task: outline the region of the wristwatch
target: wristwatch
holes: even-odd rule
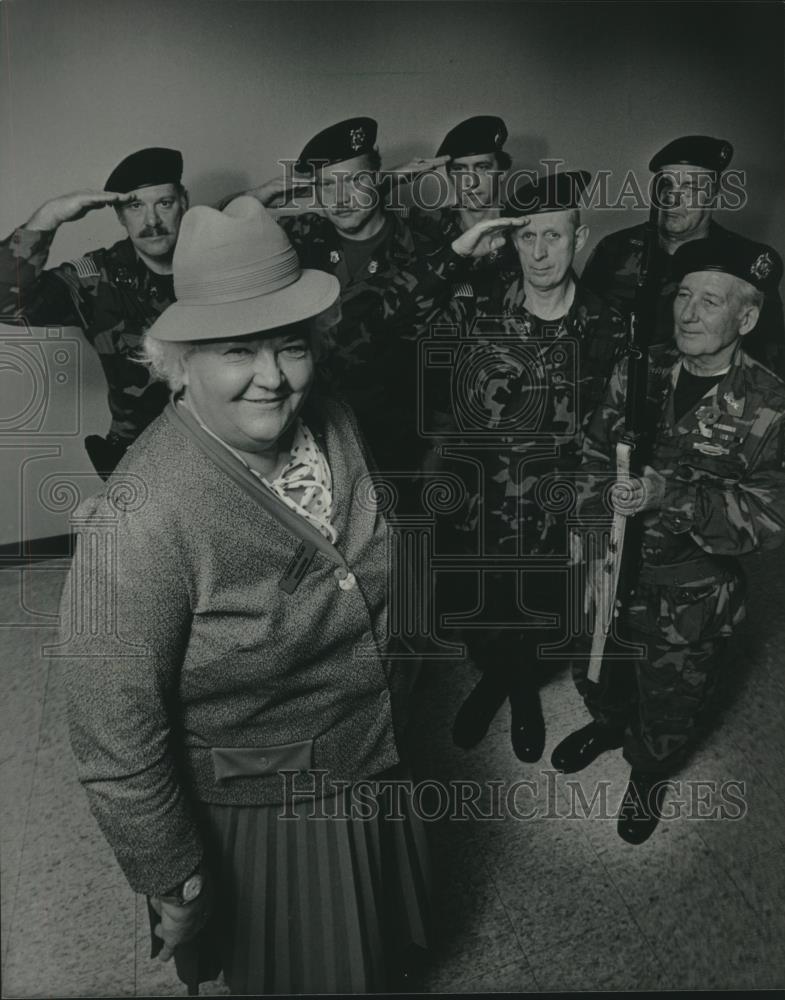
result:
[[[162,901],[172,905],[183,906],[188,905],[198,898],[204,887],[204,876],[199,868],[194,873],[187,878],[181,883],[165,894],[159,897]]]

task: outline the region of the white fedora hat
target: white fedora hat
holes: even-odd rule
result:
[[[297,255],[284,231],[256,199],[248,195],[235,198],[222,212],[206,206],[197,206],[187,211],[183,218],[173,258],[173,271],[176,300],[149,329],[149,336],[162,341],[191,341],[234,338],[287,325],[316,316],[334,305],[339,296],[340,284],[334,276],[320,270],[301,269]]]

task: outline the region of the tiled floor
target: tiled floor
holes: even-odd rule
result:
[[[785,697],[785,577],[781,556],[776,553],[750,562],[750,615],[724,715],[679,778],[692,784],[670,803],[688,802],[699,781],[742,781],[746,813],[738,821],[680,817],[661,824],[652,840],[637,848],[618,839],[614,821],[570,810],[580,791],[589,802],[598,782],[606,779],[609,810],[618,806],[628,771],[618,752],[606,755],[580,775],[556,777],[546,766],[552,746],[586,719],[568,676],[556,675],[542,690],[549,742],[541,765],[520,765],[509,748],[506,710],[497,717],[486,740],[470,752],[457,751],[449,739],[449,723],[474,677],[469,666],[430,666],[415,707],[420,776],[448,781],[501,782],[503,790],[524,779],[515,802],[533,817],[432,822],[437,932],[431,959],[418,985],[424,992],[764,988],[785,986],[785,873],[785,734],[782,726]],[[172,966],[150,961],[146,909],[127,887],[87,808],[68,750],[58,660],[41,657],[41,647],[52,638],[51,623],[63,577],[63,566],[44,564],[25,571],[0,569],[0,834],[3,997],[184,995]],[[708,792],[692,811],[705,812],[718,800]],[[484,814],[490,812],[489,792],[477,804]]]

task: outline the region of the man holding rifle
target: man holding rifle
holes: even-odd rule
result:
[[[728,207],[735,204],[740,192],[731,182],[740,179],[727,173],[734,152],[732,144],[723,139],[700,135],[687,135],[670,141],[652,157],[649,167],[653,174],[652,182],[661,203],[658,219],[656,248],[649,266],[658,296],[652,343],[665,343],[673,334],[673,301],[676,285],[672,265],[677,248],[692,241],[706,238],[737,244],[738,252],[747,252],[754,245],[745,237],[718,224],[714,218],[715,210],[722,207],[725,196]],[[628,313],[634,300],[645,240],[645,226],[640,224],[605,236],[593,250],[581,276],[583,284],[624,313]],[[755,329],[745,342],[745,350],[781,377],[785,377],[785,328],[781,298],[775,293],[766,300]]]
[[[785,538],[785,384],[741,350],[743,339],[754,329],[766,296],[775,296],[783,262],[771,247],[707,239],[688,242],[674,254],[674,342],[650,350],[646,410],[649,439],[641,475],[609,488],[615,445],[624,432],[628,361],[622,362],[613,374],[604,400],[590,423],[583,449],[580,518],[607,513],[603,498],[609,496],[615,510],[627,518],[640,518],[640,549],[631,591],[619,594],[618,638],[642,646],[642,655],[625,660],[606,658],[597,684],[587,678],[585,661],[575,666],[576,683],[595,721],[561,741],[551,756],[554,767],[563,772],[580,771],[604,751],[621,747],[632,770],[620,813],[617,832],[630,843],[640,844],[652,834],[660,817],[666,778],[681,764],[696,738],[696,727],[728,650],[729,640],[745,613],[744,583],[737,557],[781,544]]]

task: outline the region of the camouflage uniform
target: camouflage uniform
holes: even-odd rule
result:
[[[413,206],[409,211],[409,225],[421,236],[434,244],[434,249],[450,244],[466,232],[461,228],[459,212],[452,209],[424,210]],[[453,298],[473,294],[468,290],[469,285],[477,286],[478,282],[492,281],[495,275],[502,270],[515,270],[518,265],[517,253],[508,239],[502,248],[468,261],[463,279],[454,286]]]
[[[574,301],[564,319],[545,322],[527,311],[520,267],[497,274],[486,286],[455,297],[439,322],[457,326],[461,342],[454,366],[459,388],[439,402],[451,459],[450,470],[463,478],[468,496],[465,511],[453,520],[464,539],[461,549],[466,556],[490,557],[494,567],[509,558],[518,569],[516,589],[525,584],[524,603],[514,594],[509,572],[494,572],[485,578],[485,603],[476,619],[482,634],[466,633],[476,659],[486,664],[521,656],[519,644],[524,641],[531,658],[543,633],[524,612],[555,614],[563,608],[566,590],[566,527],[559,513],[559,481],[579,464],[581,429],[600,400],[626,335],[622,317],[577,282]],[[552,556],[534,571],[526,572],[526,560]],[[470,376],[464,383],[459,377],[462,369]],[[472,433],[461,440],[461,428]],[[550,639],[558,638],[553,630],[547,631]],[[547,493],[552,503],[543,502]]]
[[[169,394],[166,385],[152,380],[147,369],[133,360],[141,343],[142,334],[174,300],[171,276],[155,274],[146,267],[136,254],[130,239],[119,241],[110,248],[95,250],[76,260],[48,270],[43,270],[56,231],[43,232],[19,228],[0,244],[0,311],[5,322],[14,323],[25,319],[33,326],[58,325],[80,327],[99,357],[109,388],[108,399],[111,416],[110,440],[117,443],[116,463],[122,452],[164,408]]]
[[[582,274],[582,283],[626,315],[632,308],[644,247],[645,225],[638,225],[608,235],[598,243],[587,262]],[[785,377],[785,326],[782,303],[779,293],[766,297],[756,328],[743,339],[746,352],[781,377]],[[676,286],[670,275],[672,257],[658,245],[651,270],[660,289],[654,343],[664,343],[672,338],[673,331],[673,304]],[[709,228],[709,238],[750,243],[742,236],[734,233],[712,221]]]
[[[526,311],[521,270],[500,273],[487,290],[456,295],[438,323],[457,326],[465,355],[483,359],[481,367],[473,362],[478,377],[467,389],[475,394],[450,403],[481,418],[472,420],[472,430],[480,435],[475,448],[469,443],[461,444],[461,452],[482,457],[484,482],[473,485],[462,526],[470,531],[476,527],[483,510],[485,550],[510,555],[563,551],[563,527],[543,512],[534,490],[542,475],[578,466],[581,428],[603,396],[605,386],[626,336],[622,317],[577,282],[574,301],[564,319],[545,321]],[[458,357],[456,369],[467,362]]]
[[[650,464],[668,481],[662,507],[640,515],[641,564],[631,599],[619,622],[619,638],[642,644],[645,653],[632,663],[605,661],[600,685],[587,683],[584,660],[575,663],[575,681],[595,719],[606,726],[626,727],[624,754],[633,767],[666,773],[685,756],[695,736],[695,721],[704,707],[728,648],[728,640],[745,614],[743,578],[736,557],[778,545],[785,540],[785,384],[737,348],[728,374],[678,421],[674,417],[673,391],[680,366],[676,346],[664,345],[651,350],[648,395],[649,426],[656,429],[650,448]],[[604,514],[601,498],[612,474],[613,450],[623,428],[627,369],[624,361],[611,378],[604,402],[594,415],[583,446],[581,516]]]
[[[316,268],[336,275],[341,283],[341,321],[333,333],[324,367],[327,382],[350,401],[380,471],[410,470],[417,466],[417,454],[421,449],[417,432],[417,337],[430,316],[441,308],[448,298],[455,278],[463,272],[467,263],[442,242],[438,229],[423,222],[415,232],[400,213],[389,212],[390,234],[360,274],[350,276],[342,257],[342,242],[333,224],[325,217],[314,212],[279,218],[297,252],[303,268]]]

